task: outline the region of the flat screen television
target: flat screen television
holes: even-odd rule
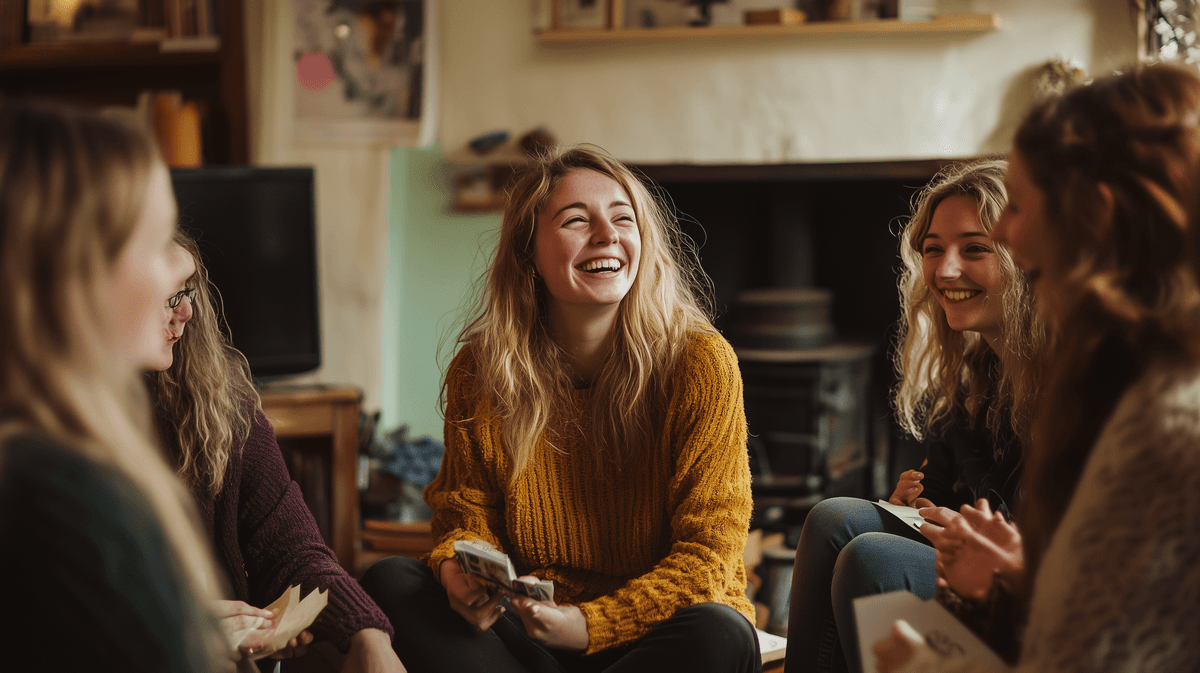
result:
[[[254,379],[270,380],[315,370],[321,363],[313,171],[311,167],[286,168],[246,167],[207,167],[195,169],[172,169],[171,176],[179,211],[180,226],[197,240],[202,259],[219,294],[231,342],[246,356]]]

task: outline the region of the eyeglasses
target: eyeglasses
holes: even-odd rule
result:
[[[181,303],[186,296],[190,304],[194,305],[195,299],[196,288],[187,288],[171,296],[167,301],[167,306],[172,309],[176,309]]]

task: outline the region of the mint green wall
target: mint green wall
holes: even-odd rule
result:
[[[453,169],[442,162],[441,148],[437,144],[431,148],[395,148],[391,155],[391,199],[384,315],[384,339],[381,430],[386,432],[405,422],[416,435],[429,434],[441,440],[442,423],[437,405],[442,370],[454,353],[453,339],[461,325],[462,313],[471,284],[486,267],[499,230],[500,218],[498,214],[468,216],[449,213]],[[440,360],[438,350],[440,343],[444,344]]]

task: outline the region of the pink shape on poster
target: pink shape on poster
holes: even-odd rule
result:
[[[329,87],[337,79],[333,64],[327,55],[322,52],[311,52],[304,55],[297,64],[296,71],[298,81],[304,89],[315,92],[319,92]]]

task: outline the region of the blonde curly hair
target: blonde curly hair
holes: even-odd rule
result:
[[[990,233],[1007,202],[1004,180],[1008,162],[994,158],[952,165],[942,170],[914,199],[913,214],[899,233],[902,266],[899,285],[902,314],[894,363],[899,380],[892,397],[899,425],[919,441],[962,414],[973,422],[981,409],[987,407],[987,425],[994,435],[1010,427],[1019,439],[1026,440],[1038,397],[1041,361],[1046,332],[1036,311],[1031,290],[1003,245],[994,248],[1004,281],[1000,293],[1003,311],[998,353],[976,332],[956,332],[949,325],[943,308],[923,279],[922,244],[938,206],[949,196],[968,196],[977,203],[979,223]],[[1006,450],[1003,442],[996,442],[997,458]]]
[[[251,379],[246,358],[233,347],[220,327],[223,322],[215,288],[211,284],[194,239],[182,232],[176,232],[175,243],[190,252],[197,269],[185,285],[196,290],[192,300],[192,316],[176,346],[172,364],[167,370],[147,373],[147,381],[153,403],[155,424],[164,443],[175,457],[178,476],[194,490],[206,490],[214,496],[220,493],[230,455],[241,447],[248,438],[255,412],[261,412],[261,401]]]

